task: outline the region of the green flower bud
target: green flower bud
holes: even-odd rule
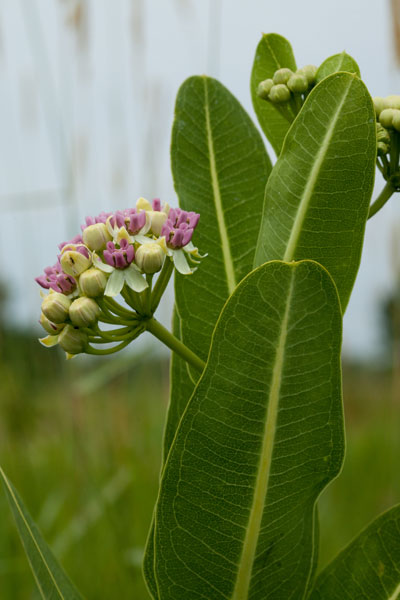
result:
[[[289,90],[295,93],[305,93],[308,89],[308,81],[304,74],[294,73],[290,78],[287,83]]]
[[[273,78],[273,82],[275,85],[282,84],[286,84],[287,82],[293,74],[292,70],[288,68],[281,68],[274,73]]]
[[[375,97],[371,100],[373,100],[374,107],[377,117],[379,117],[380,113],[387,107],[385,99],[381,97]]]
[[[107,278],[106,274],[102,271],[93,267],[92,267],[82,273],[79,279],[79,286],[82,293],[86,296],[93,298],[103,295],[107,282]]]
[[[69,316],[73,325],[80,327],[88,327],[92,325],[97,321],[100,314],[100,308],[93,298],[81,297],[73,301],[69,309]]]
[[[392,121],[392,124],[393,128],[399,132],[400,132],[400,110],[396,109],[394,109],[394,113]]]
[[[317,67],[313,65],[307,65],[297,70],[296,73],[305,76],[309,84],[314,84],[317,71]]]
[[[82,352],[86,344],[87,338],[86,334],[80,330],[70,325],[66,325],[60,334],[58,340],[59,345],[63,348],[64,351],[70,354],[77,354]]]
[[[269,99],[274,103],[282,103],[287,102],[290,98],[290,92],[287,86],[283,84],[277,84],[279,85],[274,85],[271,90],[269,95]]]
[[[46,332],[50,334],[51,335],[56,335],[62,330],[65,325],[64,323],[58,324],[56,324],[52,322],[45,316],[43,312],[42,311],[41,316],[39,322]]]
[[[88,252],[84,254],[75,249],[73,245],[69,245],[65,251],[64,248],[60,258],[60,261],[63,271],[69,275],[76,277],[80,275],[91,266],[92,260]]]
[[[387,108],[400,109],[400,95],[389,95],[384,99],[385,103],[385,108]]]
[[[268,100],[269,93],[274,84],[272,79],[267,79],[265,80],[260,82],[257,89],[257,96],[263,99]]]
[[[388,131],[378,122],[376,124],[376,130],[377,140],[378,142],[382,142],[388,144],[390,143],[390,135]]]
[[[56,292],[54,292],[45,297],[42,303],[42,311],[45,316],[53,323],[57,324],[64,323],[68,317],[69,309],[71,301],[68,297],[63,294]]]
[[[377,152],[379,156],[387,155],[390,149],[390,145],[384,142],[378,142],[377,145]]]
[[[106,225],[103,223],[97,223],[86,227],[83,231],[82,236],[84,244],[91,250],[97,251],[105,249],[107,242],[112,240],[112,237],[108,231]]]
[[[395,114],[395,113],[394,109],[388,108],[386,108],[381,112],[379,116],[379,120],[382,126],[388,129],[392,129],[393,118]]]
[[[135,261],[137,265],[144,273],[151,274],[158,272],[161,268],[163,264],[166,254],[161,245],[156,242],[152,243],[147,243],[140,246],[136,252],[135,257]]]

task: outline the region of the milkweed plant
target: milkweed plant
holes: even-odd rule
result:
[[[318,573],[318,496],[340,472],[344,458],[344,431],[341,374],[342,319],[358,272],[366,224],[400,188],[400,95],[371,98],[354,59],[344,52],[327,58],[319,67],[309,65],[298,68],[289,42],[278,34],[267,34],[257,46],[251,77],[251,97],[259,125],[277,157],[273,167],[261,134],[235,97],[219,81],[202,75],[185,80],[177,95],[171,145],[172,172],[179,204],[175,209],[164,200],[139,198],[134,207],[88,217],[74,239],[60,244],[56,262],[35,279],[41,287],[41,324],[45,332],[41,344],[61,347],[69,358],[83,353],[103,355],[118,352],[147,330],[171,349],[171,393],[165,428],[159,491],[145,551],[143,571],[150,597],[156,600],[357,600],[400,599],[400,504],[377,517],[326,567]],[[10,481],[1,470],[4,486],[42,598],[76,599],[81,597],[50,551]],[[171,331],[159,323],[155,314],[173,272],[175,281],[175,301]],[[385,180],[378,198],[372,199],[376,166]]]

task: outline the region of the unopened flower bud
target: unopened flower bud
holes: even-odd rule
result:
[[[376,124],[376,131],[377,141],[379,142],[390,143],[390,135],[387,129],[385,129],[378,121]]]
[[[382,111],[379,116],[379,120],[382,126],[388,129],[392,128],[393,118],[395,114],[395,113],[394,109],[388,108]]]
[[[52,322],[56,324],[64,323],[68,316],[69,308],[71,304],[71,300],[66,296],[62,293],[54,292],[45,297],[42,303],[42,311],[47,318]]]
[[[265,80],[260,82],[257,89],[257,96],[265,100],[268,100],[270,91],[274,84],[274,83],[272,79],[267,79]]]
[[[162,211],[148,211],[147,213],[150,219],[150,223],[151,223],[150,227],[153,234],[157,236],[160,236],[162,228],[168,217],[166,213]]]
[[[288,68],[281,68],[274,73],[273,78],[273,82],[275,85],[280,84],[286,84],[287,82],[293,74],[292,70]]]
[[[377,152],[379,156],[387,155],[390,149],[390,145],[384,142],[378,142],[377,145]]]
[[[161,268],[163,264],[166,255],[163,249],[160,244],[155,242],[153,243],[147,243],[140,246],[137,250],[135,256],[135,261],[137,265],[144,273],[151,274],[158,272]]]
[[[389,95],[384,99],[385,103],[385,108],[387,108],[400,109],[400,95]]]
[[[289,90],[295,93],[305,93],[308,89],[308,81],[305,75],[300,74],[296,73],[291,76],[287,82],[287,86]]]
[[[106,247],[107,242],[112,240],[112,237],[108,231],[105,223],[97,223],[89,226],[84,229],[82,235],[83,241],[86,246],[91,250],[97,251],[102,250]]]
[[[392,121],[392,124],[393,128],[400,132],[400,110],[396,109],[394,109],[394,113]]]
[[[88,327],[92,325],[97,321],[100,314],[100,308],[96,302],[96,301],[88,297],[80,297],[73,301],[69,310],[69,316],[73,324],[80,327]]]
[[[91,266],[92,260],[87,250],[84,253],[84,247],[69,245],[64,248],[59,259],[64,272],[74,277],[77,277]]]
[[[385,99],[381,97],[374,97],[373,100],[374,107],[377,117],[379,117],[380,113],[387,107]]]
[[[317,67],[314,65],[307,65],[297,70],[297,73],[302,75],[305,76],[309,84],[314,84],[316,76],[317,71]]]
[[[277,84],[279,85],[274,85],[271,89],[269,96],[269,99],[274,103],[282,103],[287,102],[290,98],[290,92],[287,86],[283,84]]]
[[[41,316],[39,322],[42,327],[43,327],[45,331],[51,335],[57,335],[63,328],[65,326],[64,323],[58,324],[56,324],[52,322],[45,316],[43,312],[42,311]]]
[[[59,345],[63,348],[64,351],[70,354],[76,354],[81,353],[84,349],[86,344],[87,338],[86,334],[80,330],[70,325],[66,325],[60,334],[58,340]]]
[[[79,286],[82,293],[86,296],[93,298],[97,297],[103,294],[107,283],[107,277],[104,272],[98,269],[92,267],[82,273],[79,279]]]

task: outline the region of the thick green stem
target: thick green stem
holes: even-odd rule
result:
[[[387,182],[385,186],[381,192],[378,197],[370,207],[368,219],[375,215],[386,203],[388,201],[395,191],[395,190],[391,183]]]
[[[162,296],[167,286],[173,271],[173,261],[167,257],[165,261],[162,269],[155,284],[152,292],[151,301],[151,313],[154,313],[158,306]]]
[[[161,324],[153,318],[150,318],[145,325],[147,330],[156,337],[174,352],[176,353],[193,367],[201,372],[204,371],[205,363],[195,354]]]

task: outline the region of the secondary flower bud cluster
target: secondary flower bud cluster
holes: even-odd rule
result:
[[[257,93],[259,97],[275,104],[283,104],[288,102],[295,97],[303,99],[315,84],[315,80],[317,68],[313,65],[308,65],[299,69],[295,72],[288,68],[282,68],[277,70],[272,77],[260,82],[258,86]]]
[[[174,268],[183,275],[192,274],[195,270],[191,265],[201,257],[191,240],[200,217],[197,213],[174,209],[156,199],[152,203],[140,197],[135,207],[110,213],[101,213],[95,217],[86,217],[81,233],[68,242],[59,245],[60,252],[54,265],[45,269],[44,274],[36,278],[37,283],[49,293],[42,293],[42,314],[39,322],[49,335],[40,341],[49,347],[58,343],[70,356],[90,349],[90,342],[99,343],[118,341],[125,343],[138,328],[138,324],[151,316]],[[101,332],[98,321],[126,325],[122,330],[113,330],[113,333]],[[156,299],[152,302],[152,276],[161,270],[166,274],[154,289]],[[114,299],[120,293],[132,310],[119,305]]]
[[[400,152],[400,95],[390,95],[384,98],[382,97],[374,97],[373,100],[376,116],[377,154],[377,165],[386,181],[390,182],[394,189],[400,189],[400,170],[399,166]]]

